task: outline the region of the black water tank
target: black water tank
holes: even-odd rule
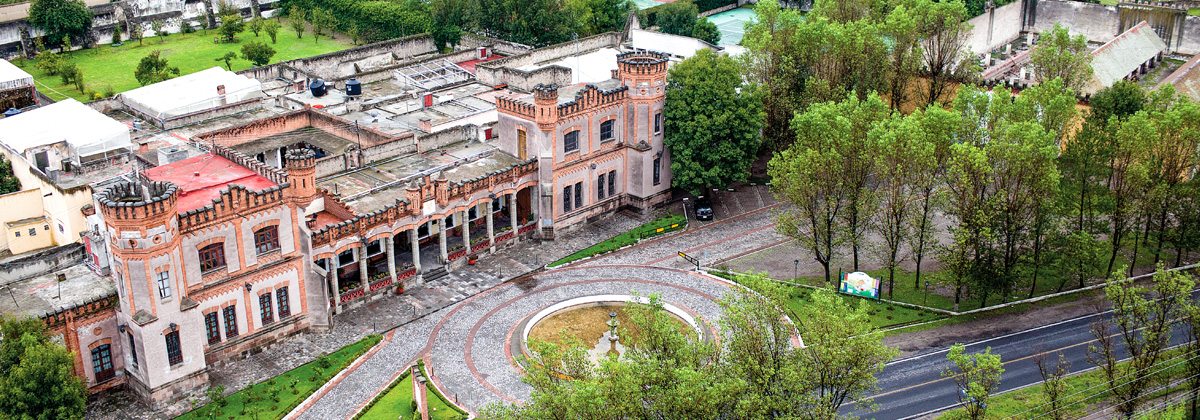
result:
[[[355,79],[351,78],[346,82],[345,86],[346,94],[350,96],[356,96],[361,95],[361,83]]]
[[[317,79],[310,84],[310,89],[312,96],[316,97],[320,97],[326,95],[326,87],[322,79]]]

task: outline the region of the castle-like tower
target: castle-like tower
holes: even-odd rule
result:
[[[101,192],[96,199],[105,221],[112,263],[113,278],[117,285],[120,307],[117,314],[118,332],[114,340],[121,342],[128,387],[151,401],[173,400],[183,392],[206,383],[208,379],[202,343],[203,320],[191,312],[198,304],[187,296],[181,265],[181,242],[177,206],[180,190],[174,183],[150,181],[120,183]]]

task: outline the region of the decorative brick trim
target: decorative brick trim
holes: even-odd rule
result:
[[[97,340],[92,343],[88,345],[88,350],[90,351],[102,345],[111,345],[111,338],[103,338],[98,340]]]

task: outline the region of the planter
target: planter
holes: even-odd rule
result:
[[[468,265],[475,265],[476,261],[476,257],[474,256],[470,256],[468,259]]]

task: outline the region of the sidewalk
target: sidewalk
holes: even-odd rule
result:
[[[210,366],[209,373],[213,385],[224,385],[229,393],[268,379],[315,359],[318,355],[331,352],[371,334],[381,333],[420,318],[591,245],[631,229],[649,220],[650,216],[635,218],[623,212],[567,232],[558,232],[554,241],[543,242],[537,239],[523,239],[516,244],[498,248],[494,255],[482,254],[476,266],[464,265],[438,280],[406,291],[400,296],[390,297],[346,311],[334,317],[334,328],[329,333],[304,333],[276,344],[244,359],[227,361],[221,366]],[[99,397],[89,403],[86,418],[99,420],[138,419],[170,419],[191,409],[186,399],[156,413],[128,393],[120,392]],[[194,396],[197,408],[208,401],[201,391]]]

